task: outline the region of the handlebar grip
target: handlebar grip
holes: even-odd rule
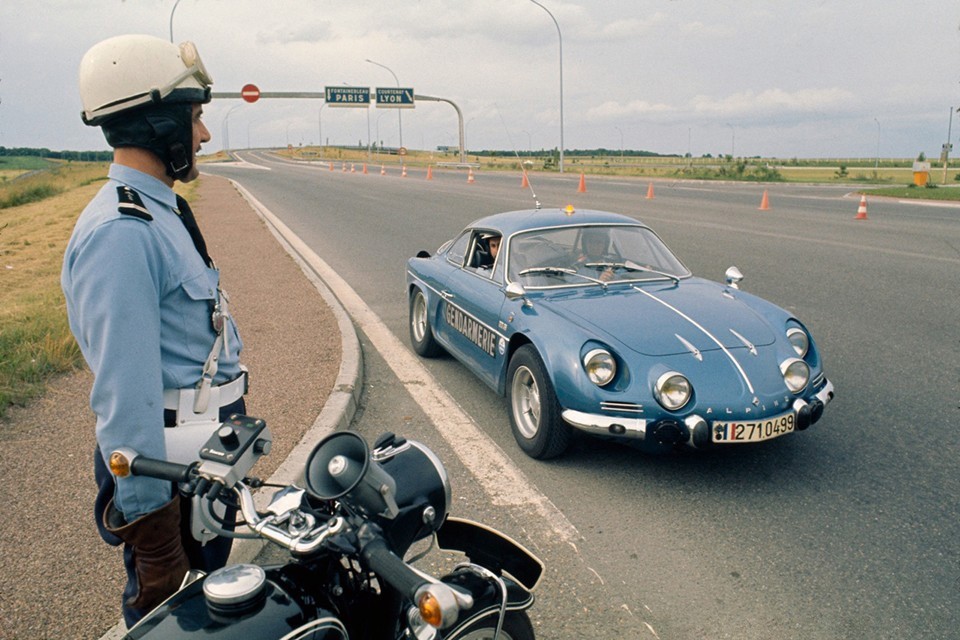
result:
[[[412,600],[421,586],[429,582],[426,580],[389,549],[384,539],[380,537],[376,537],[365,544],[362,551],[362,557],[373,571],[399,592]]]
[[[191,466],[155,459],[137,456],[130,463],[130,471],[132,475],[144,476],[176,482],[188,482],[190,479]]]

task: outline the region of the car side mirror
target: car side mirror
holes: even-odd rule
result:
[[[504,291],[506,297],[510,300],[522,299],[525,307],[532,307],[532,303],[525,298],[526,294],[524,287],[520,284],[515,282],[511,282],[506,287]]]
[[[726,282],[731,288],[739,290],[739,282],[743,280],[744,276],[740,270],[735,266],[731,266],[725,271]]]
[[[420,250],[416,255],[417,258],[427,258],[431,257],[431,255],[428,251],[424,250]]]

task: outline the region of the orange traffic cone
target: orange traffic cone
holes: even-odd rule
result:
[[[468,168],[468,177],[467,181],[469,185],[475,183],[475,180],[472,168]]]
[[[347,167],[345,162],[343,162],[342,165],[342,171],[345,172],[347,171]]]
[[[367,163],[363,163],[362,173],[364,174],[368,174],[368,170]]]
[[[528,188],[529,186],[529,182],[528,177],[526,171],[523,171],[522,176],[521,188]]]
[[[351,163],[350,173],[355,173],[356,171],[355,167],[355,163]]]
[[[768,191],[764,190],[759,208],[759,210],[769,210],[769,204]]]
[[[386,175],[385,165],[382,164],[380,174],[382,175]]]
[[[402,167],[401,177],[407,177],[407,172],[405,164],[403,164]]]
[[[855,217],[856,220],[867,220],[867,207],[866,196],[862,195],[857,214]]]
[[[329,169],[330,171],[334,171],[334,166],[333,162],[329,162]]]
[[[585,177],[585,175],[582,171],[580,178],[579,184],[577,189],[578,193],[582,193],[586,192]]]
[[[654,199],[654,186],[652,182],[650,182],[648,188],[646,196],[647,199]]]
[[[432,170],[432,165],[428,165],[428,168],[426,178],[427,180],[431,180],[433,179]]]

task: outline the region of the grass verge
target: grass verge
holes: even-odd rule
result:
[[[0,418],[11,404],[21,405],[44,392],[46,381],[52,376],[82,366],[82,357],[68,327],[63,296],[58,282],[64,251],[78,214],[99,188],[106,174],[105,163],[72,163],[22,179],[36,185],[48,185],[50,189],[29,190],[39,199],[0,208]],[[13,194],[24,192],[24,185],[16,182],[0,185],[0,202],[11,200]]]

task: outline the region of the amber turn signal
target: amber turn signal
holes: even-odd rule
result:
[[[119,478],[127,478],[130,474],[130,465],[131,461],[122,451],[114,451],[109,458],[109,467],[112,474]]]
[[[443,620],[443,613],[441,605],[437,598],[428,591],[422,594],[418,601],[418,608],[423,621],[432,626],[437,628],[441,627]]]

